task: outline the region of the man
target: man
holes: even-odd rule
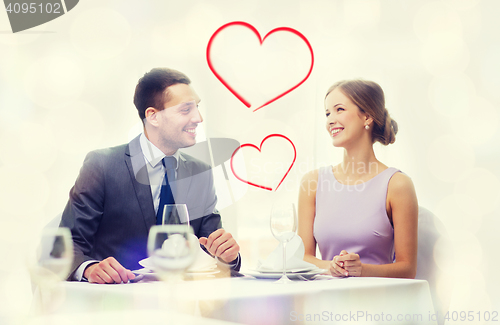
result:
[[[171,69],[157,68],[145,74],[137,84],[133,101],[144,124],[144,132],[126,145],[91,152],[87,155],[77,180],[70,192],[70,198],[63,213],[60,226],[70,228],[73,236],[75,258],[69,280],[86,280],[97,283],[115,283],[128,282],[136,277],[130,270],[139,268],[138,261],[147,257],[146,244],[150,227],[161,222],[162,206],[167,192],[176,203],[184,203],[188,207],[190,223],[202,246],[221,262],[236,270],[240,268],[239,247],[232,235],[221,228],[221,219],[215,207],[217,201],[210,166],[188,155],[178,152],[179,148],[193,146],[196,142],[196,126],[204,120],[198,110],[200,99],[190,84],[189,78],[180,72]]]

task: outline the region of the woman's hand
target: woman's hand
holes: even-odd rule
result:
[[[343,249],[339,255],[335,256],[330,264],[330,273],[334,276],[342,277],[351,276],[361,276],[362,270],[362,264],[359,255],[354,253],[349,253]]]
[[[355,253],[348,253],[347,251],[343,250],[340,255],[337,259],[337,263],[341,263],[341,264],[347,273],[346,277],[347,276],[354,276],[358,277],[362,275],[362,263],[361,263],[359,255]]]
[[[338,255],[334,256],[333,260],[330,263],[330,265],[329,270],[332,276],[340,277],[344,277],[348,276],[348,272],[344,267],[344,262],[339,260],[340,256],[341,256],[345,253],[348,253],[344,250]]]

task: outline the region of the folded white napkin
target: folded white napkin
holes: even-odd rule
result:
[[[299,236],[295,236],[286,244],[286,270],[291,271],[300,269],[311,270],[318,268],[314,265],[303,260],[305,249],[302,240]],[[257,268],[257,271],[264,272],[271,272],[275,271],[278,272],[283,270],[283,248],[281,242],[272,253],[264,260],[259,260]]]
[[[217,261],[205,252],[201,247],[199,243],[198,238],[194,235],[190,235],[189,242],[190,240],[191,244],[197,246],[197,250],[194,263],[188,268],[187,272],[199,272],[211,270],[215,269],[217,265]],[[139,264],[145,268],[150,270],[154,270],[154,265],[150,257],[139,261]],[[167,253],[173,244],[173,247],[179,239],[174,237],[172,240],[166,240],[162,247]]]

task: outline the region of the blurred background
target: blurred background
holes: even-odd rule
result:
[[[90,150],[124,144],[141,132],[141,123],[132,102],[136,81],[153,67],[169,67],[187,73],[200,97],[204,122],[198,140],[223,137],[258,146],[267,135],[277,133],[287,136],[296,146],[296,161],[282,185],[274,192],[246,185],[235,179],[217,184],[224,225],[239,240],[245,267],[252,268],[278,245],[269,229],[269,215],[273,201],[280,199],[296,200],[301,177],[308,170],[341,162],[342,150],[333,147],[325,128],[323,99],[329,86],[340,79],[362,78],[379,82],[386,94],[386,107],[400,126],[396,143],[387,147],[376,145],[377,156],[384,164],[399,168],[411,177],[415,185],[420,205],[434,212],[442,223],[455,252],[453,256],[444,256],[436,249],[434,257],[444,276],[453,283],[441,289],[451,293],[450,311],[499,311],[500,281],[495,271],[500,267],[498,248],[500,184],[500,134],[498,130],[500,109],[500,54],[499,23],[500,2],[493,0],[436,0],[384,1],[380,0],[194,1],[147,1],[85,0],[60,18],[29,30],[13,34],[5,11],[0,9],[0,260],[0,324],[22,324],[30,310],[31,288],[24,257],[35,235],[63,209],[86,154]],[[231,21],[244,21],[254,26],[262,37],[275,28],[290,27],[304,35],[313,47],[315,63],[310,77],[294,91],[255,112],[243,105],[214,75],[207,64],[206,51],[209,39],[218,28]],[[279,37],[269,37],[270,54],[277,57],[296,50],[299,54],[287,59],[289,72],[268,74],[266,69],[240,71],[231,77],[231,64],[243,67],[255,57],[255,53],[242,51],[237,42],[238,30],[220,39],[214,65],[257,102],[287,87],[287,82],[304,75],[310,63],[309,53],[302,43],[280,47]],[[281,170],[271,168],[267,183],[275,185]],[[247,79],[241,75],[254,71],[257,79]],[[242,31],[242,40],[249,32]]]

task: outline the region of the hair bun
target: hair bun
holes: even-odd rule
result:
[[[398,126],[397,122],[393,119],[391,117],[391,126],[394,132],[394,134],[397,134],[398,130]]]
[[[383,144],[386,145],[394,143],[396,139],[396,135],[398,131],[398,125],[396,121],[390,117],[387,108],[384,108],[385,122],[385,126],[383,131],[383,135],[379,141]]]

